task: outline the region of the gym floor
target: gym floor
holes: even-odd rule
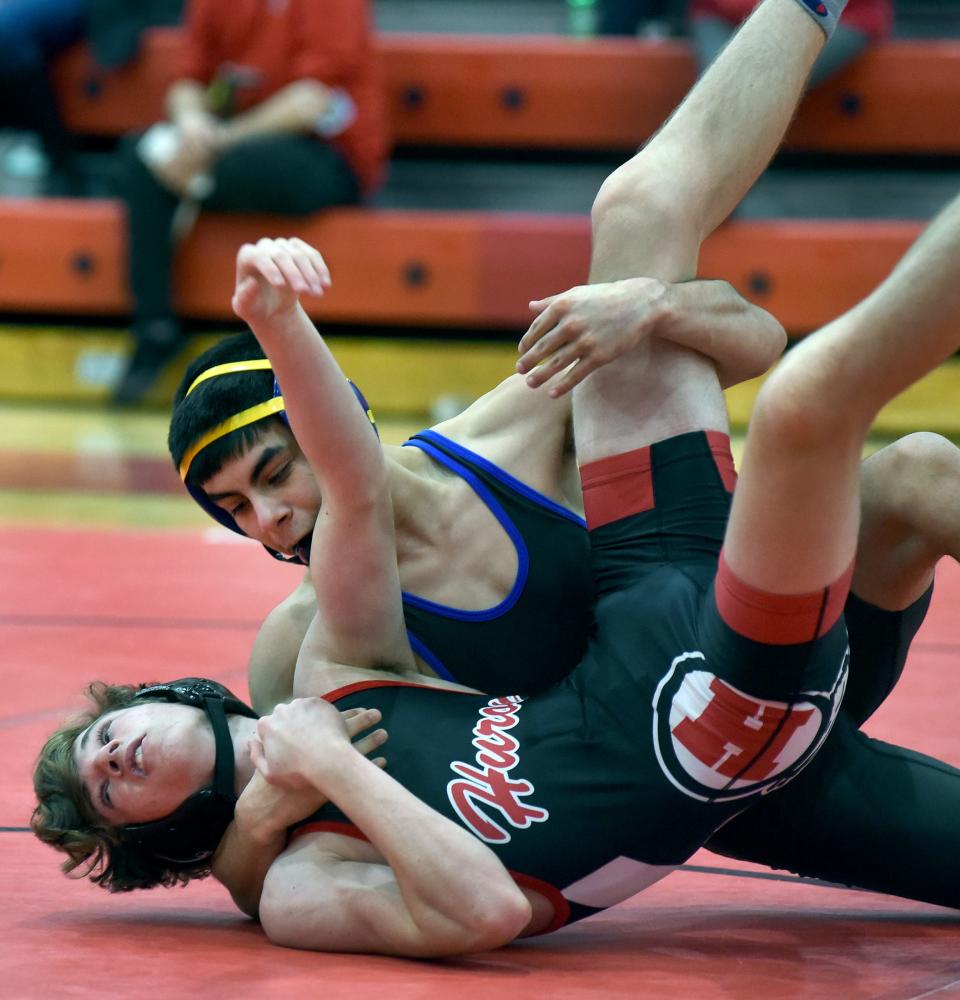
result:
[[[699,852],[685,868],[624,905],[553,935],[464,960],[431,963],[278,950],[211,880],[182,889],[113,895],[59,873],[57,855],[30,835],[31,765],[45,735],[80,705],[82,687],[92,679],[131,682],[193,674],[211,675],[244,695],[246,654],[262,616],[292,587],[298,571],[266,559],[259,547],[217,528],[185,497],[164,452],[165,417],[161,414],[114,414],[97,407],[24,406],[0,406],[0,636],[5,694],[0,710],[0,840],[6,857],[0,869],[1,994],[9,1000],[59,996],[258,998],[335,997],[537,997],[818,998],[891,1000],[960,994],[960,923],[954,911],[800,880]],[[960,568],[943,562],[934,601],[898,689],[866,727],[871,735],[908,745],[960,765],[953,699],[944,696],[960,652]],[[380,421],[386,440],[397,441],[417,427],[410,422]]]

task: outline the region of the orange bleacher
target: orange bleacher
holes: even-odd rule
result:
[[[335,285],[324,299],[308,304],[312,314],[330,322],[517,329],[529,322],[528,300],[584,281],[589,254],[589,220],[579,215],[338,209],[296,225],[299,235],[322,248],[334,267]],[[788,221],[763,220],[729,222],[706,242],[701,257],[701,273],[731,281],[745,296],[773,311],[789,331],[800,334],[824,323],[862,298],[886,275],[921,229],[918,222]],[[124,281],[122,208],[110,200],[0,200],[0,311],[127,316],[131,307]],[[178,256],[176,280],[178,306],[184,314],[204,318],[229,318],[235,253],[240,243],[277,230],[275,218],[211,215],[203,217]],[[293,224],[287,219],[281,232],[291,232]]]
[[[629,150],[648,138],[688,91],[694,80],[694,58],[686,43],[612,39],[586,40],[544,36],[475,36],[390,34],[380,37],[394,139],[398,145]],[[787,147],[813,151],[872,153],[960,153],[957,109],[960,105],[960,41],[895,41],[879,44],[832,81],[808,95],[787,138]],[[178,29],[149,30],[137,63],[116,72],[99,71],[82,45],[61,58],[57,68],[57,87],[67,123],[79,133],[110,136],[145,126],[162,116],[163,96],[177,66]]]
[[[330,322],[514,330],[528,323],[527,300],[584,281],[589,254],[589,221],[585,216],[469,211],[342,209],[304,221],[205,214],[178,255],[175,288],[180,312],[197,318],[229,319],[234,257],[239,243],[269,233],[296,233],[322,248],[337,272],[334,289],[310,311]],[[388,34],[381,37],[396,143],[406,145],[604,149],[634,146],[652,132],[687,90],[694,76],[690,52],[683,43],[526,37],[423,36]],[[726,278],[746,296],[772,310],[792,334],[803,334],[854,304],[886,275],[921,227],[915,222],[732,220],[708,241],[701,257],[701,274]],[[824,150],[960,152],[955,110],[960,104],[960,42],[892,42],[879,46],[833,83],[808,97],[790,133],[792,145]],[[112,200],[0,200],[0,312],[59,313],[125,317],[131,308],[124,276],[122,207]],[[176,65],[177,29],[154,29],[146,34],[142,56],[125,70],[97,71],[82,45],[67,54],[57,65],[57,84],[68,123],[82,133],[113,136],[161,118],[163,96]]]

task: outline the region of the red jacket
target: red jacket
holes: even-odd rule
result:
[[[357,121],[333,141],[357,174],[363,191],[368,194],[380,183],[388,149],[384,97],[367,0],[188,0],[185,16],[187,42],[181,76],[208,84],[216,75],[227,73],[241,82],[235,89],[234,111],[241,111],[253,106],[294,81],[311,77],[330,87],[340,87],[349,93],[357,107]]]

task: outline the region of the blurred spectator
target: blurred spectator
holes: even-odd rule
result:
[[[135,55],[140,32],[149,25],[175,22],[180,16],[183,0],[0,0],[0,126],[36,132],[42,144],[42,154],[34,154],[41,162],[31,165],[31,173],[46,179],[42,190],[49,194],[68,195],[84,193],[75,140],[62,121],[50,76],[51,63],[62,51],[85,37],[89,40],[97,63],[104,68],[115,68]],[[12,159],[35,147],[13,145],[8,152]]]
[[[171,304],[171,272],[175,242],[188,231],[199,208],[221,211],[266,212],[300,217],[331,206],[355,203],[379,186],[387,152],[385,112],[367,0],[187,0],[185,12],[186,45],[182,73],[167,93],[168,120],[142,135],[126,137],[122,146],[121,183],[128,210],[130,282],[134,301],[134,353],[113,397],[119,404],[139,401],[182,345],[182,331]]]
[[[62,194],[75,193],[77,177],[73,138],[61,120],[48,69],[54,57],[85,35],[87,30],[87,0],[1,0],[0,10],[0,125],[32,131],[40,137],[47,162],[38,164],[37,173],[47,173],[49,193]]]
[[[893,0],[849,0],[836,31],[816,61],[809,80],[809,86],[816,86],[836,74],[875,42],[890,35],[893,24]],[[688,29],[695,48],[700,73],[710,64],[738,27],[756,5],[756,0],[691,0],[688,10]]]
[[[598,31],[600,35],[662,37],[677,33],[682,26],[684,10],[684,0],[600,0]]]

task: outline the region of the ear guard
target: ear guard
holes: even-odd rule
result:
[[[219,523],[238,534],[246,536],[229,513],[210,501],[203,490],[188,483],[187,478],[192,461],[205,447],[235,430],[247,426],[274,414],[279,414],[289,428],[289,423],[282,394],[278,381],[274,378],[273,397],[228,418],[204,434],[187,449],[180,463],[179,472],[187,491],[199,506]],[[245,371],[273,371],[269,359],[264,358],[216,365],[198,375],[184,395],[184,400],[204,381],[222,375]],[[379,435],[373,413],[363,394],[353,382],[348,379],[349,384],[375,432]],[[278,560],[307,566],[309,559],[298,555],[288,557],[268,547],[263,547]]]
[[[190,796],[174,812],[157,821],[121,827],[121,837],[126,844],[133,845],[172,865],[192,866],[211,857],[233,817],[236,798],[234,791],[234,753],[226,717],[228,713],[258,718],[256,713],[220,683],[200,678],[183,678],[172,682],[144,687],[134,696],[138,700],[161,700],[203,708],[212,726],[216,744],[216,759],[213,783]]]

